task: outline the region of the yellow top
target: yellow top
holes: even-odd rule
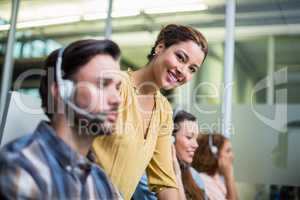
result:
[[[115,133],[110,136],[98,136],[93,143],[93,151],[96,157],[96,162],[101,166],[121,192],[126,200],[129,200],[133,194],[137,185],[145,170],[147,172],[150,190],[156,192],[165,187],[177,188],[177,185],[172,163],[171,146],[171,133],[173,128],[172,113],[171,107],[167,99],[158,91],[155,95],[155,107],[153,111],[147,135],[144,140],[143,125],[145,125],[138,110],[138,102],[135,89],[129,73],[124,72],[124,76],[122,82],[120,90],[122,99],[118,112],[119,113],[116,125]]]

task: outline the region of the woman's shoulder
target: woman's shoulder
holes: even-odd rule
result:
[[[201,172],[199,174],[200,179],[201,178],[204,183],[205,183],[213,181],[213,178],[209,175],[205,173]]]
[[[130,75],[128,70],[124,71],[120,71],[121,80],[122,84],[124,83],[129,84],[130,82]]]
[[[158,91],[158,92],[157,96],[159,101],[161,102],[162,107],[166,112],[167,110],[169,114],[172,114],[172,107],[168,99],[162,94],[160,94],[162,93]]]
[[[159,103],[160,107],[159,105],[158,111],[160,114],[161,121],[166,122],[168,122],[168,130],[169,128],[173,129],[173,119],[172,121],[173,112],[172,107],[170,103],[167,99],[166,97],[161,94],[160,94],[158,98],[160,102]]]
[[[128,92],[128,90],[132,89],[132,87],[130,75],[128,70],[126,71],[120,71],[119,75],[120,73],[121,82],[121,86],[120,88],[121,92]]]
[[[199,173],[199,172],[194,169],[195,168],[190,167],[190,170],[193,178],[197,184],[199,188],[203,189],[204,191],[204,182]]]

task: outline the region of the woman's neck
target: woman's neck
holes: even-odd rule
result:
[[[139,94],[146,95],[152,95],[156,93],[156,91],[160,89],[157,84],[156,81],[155,76],[153,71],[153,67],[151,65],[147,65],[147,66],[140,69],[132,73],[132,77],[134,84],[137,89]]]

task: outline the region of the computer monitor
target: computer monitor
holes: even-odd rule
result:
[[[48,120],[47,116],[44,113],[41,107],[41,101],[39,98],[32,96],[13,91],[14,92],[9,92],[8,98],[8,102],[6,106],[3,114],[3,118],[1,122],[0,131],[0,145],[1,147],[13,140],[24,135],[28,134],[33,132],[38,124],[42,120]]]

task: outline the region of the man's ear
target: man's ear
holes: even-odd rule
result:
[[[59,97],[59,92],[57,83],[52,83],[50,88],[51,92],[51,94],[56,101]]]
[[[164,51],[165,47],[166,46],[162,43],[159,43],[155,48],[155,54],[158,55],[163,51]]]

